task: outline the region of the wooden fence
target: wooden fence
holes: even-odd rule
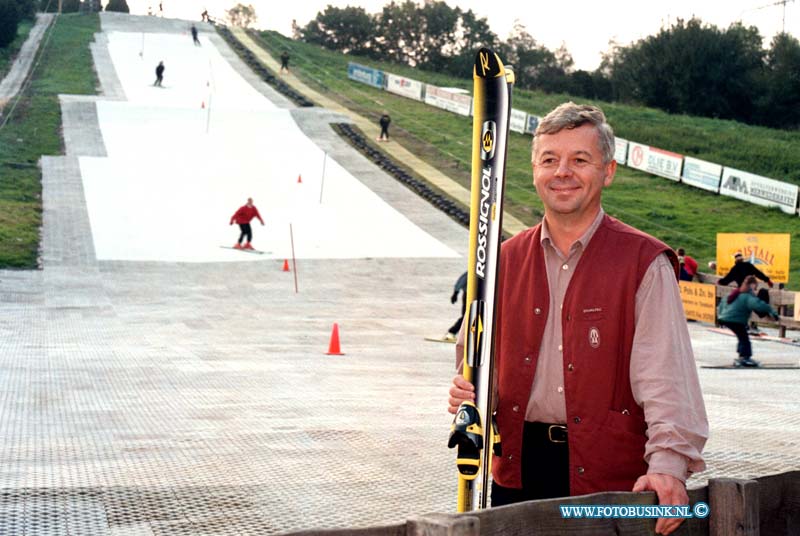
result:
[[[559,499],[540,500],[461,514],[432,514],[409,519],[406,523],[372,528],[297,532],[293,536],[308,536],[314,534],[330,536],[543,536],[586,535],[596,536],[613,535],[654,535],[655,519],[588,519],[562,518],[559,505],[647,505],[658,504],[654,493],[613,492]],[[680,536],[800,536],[800,470],[749,480],[723,478],[710,480],[707,486],[689,491],[690,503],[705,502],[711,510],[707,518],[688,518],[673,535]]]

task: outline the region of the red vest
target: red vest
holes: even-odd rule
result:
[[[568,434],[571,496],[604,491],[630,491],[636,479],[647,471],[644,455],[646,441],[644,412],[634,401],[629,378],[630,355],[634,333],[635,295],[645,272],[658,254],[667,252],[677,273],[678,266],[676,254],[663,243],[608,216],[604,218],[584,251],[566,292],[562,310],[564,383]],[[493,459],[493,479],[502,486],[521,488],[521,456],[524,419],[549,308],[549,293],[541,237],[541,224],[504,243],[501,252],[496,340],[498,387],[497,421],[502,440],[503,456]]]

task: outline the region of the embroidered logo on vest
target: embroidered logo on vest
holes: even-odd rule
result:
[[[592,348],[599,348],[600,344],[600,335],[599,331],[597,327],[592,327],[589,331],[589,343]]]

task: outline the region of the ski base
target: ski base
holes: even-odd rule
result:
[[[253,249],[251,249],[237,248],[228,246],[220,246],[221,248],[253,254],[261,254],[270,253],[272,252]]]
[[[456,338],[450,339],[446,337],[424,337],[424,341],[443,343],[455,344],[456,342]]]

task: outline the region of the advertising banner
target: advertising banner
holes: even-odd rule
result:
[[[790,234],[774,234],[756,233],[752,234],[738,233],[717,233],[717,275],[725,276],[734,264],[734,256],[737,252],[742,254],[745,261],[749,262],[775,282],[788,283],[790,252]]]
[[[723,168],[720,194],[743,200],[763,206],[777,206],[784,212],[794,214],[797,209],[798,186],[790,184],[731,168]]]
[[[679,282],[682,301],[686,318],[695,320],[711,324],[715,324],[716,316],[716,286],[712,284],[707,284],[684,281]]]
[[[509,126],[510,130],[520,133],[524,133],[527,125],[527,112],[520,110],[512,108],[510,116],[510,122]]]
[[[352,80],[367,84],[380,89],[383,89],[384,85],[384,75],[383,71],[351,62],[348,65],[348,78]]]
[[[386,90],[393,93],[409,98],[422,101],[422,92],[423,84],[418,81],[389,73],[385,73],[386,81]]]
[[[682,182],[706,190],[719,193],[720,181],[722,173],[722,166],[720,165],[686,156],[684,160],[682,176]]]
[[[470,116],[472,100],[471,95],[465,94],[455,93],[439,87],[427,84],[425,88],[425,103],[451,112],[466,116]]]
[[[629,141],[615,136],[615,148],[614,159],[617,161],[618,165],[625,165],[627,160],[628,147]]]
[[[525,133],[534,134],[539,122],[539,117],[536,116],[529,113],[528,117]]]
[[[633,142],[629,142],[628,153],[628,166],[656,175],[676,181],[680,180],[681,165],[683,159],[682,155],[653,147]]]

